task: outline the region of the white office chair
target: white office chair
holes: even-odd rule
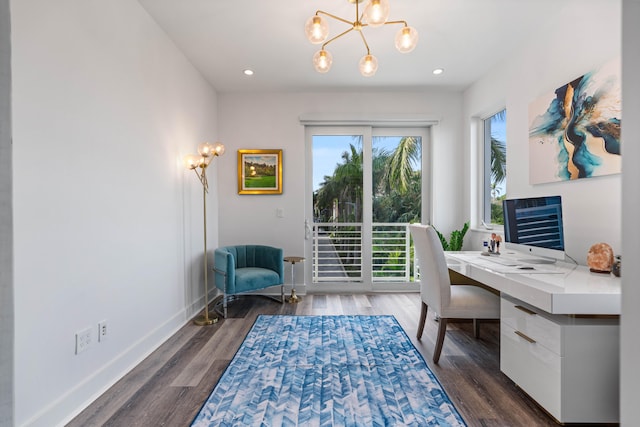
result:
[[[433,361],[437,364],[439,360],[445,336],[448,319],[473,319],[474,337],[479,338],[479,323],[476,319],[498,319],[500,315],[500,301],[497,295],[481,287],[473,285],[456,285],[452,287],[442,245],[433,227],[420,224],[412,224],[408,227],[413,238],[417,264],[419,265],[422,303],[421,314],[417,334],[417,340],[421,339],[423,333],[428,307],[432,307],[440,318],[437,340],[434,350]]]

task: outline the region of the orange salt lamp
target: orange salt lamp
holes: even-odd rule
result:
[[[597,243],[592,245],[587,254],[587,264],[589,267],[591,272],[610,274],[614,259],[614,254],[611,246],[605,243]]]

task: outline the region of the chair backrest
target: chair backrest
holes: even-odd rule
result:
[[[441,243],[437,234],[432,226],[419,224],[411,224],[409,227],[414,243],[415,254],[417,259],[416,261],[419,266],[421,289],[421,296],[423,301],[437,312],[442,312],[441,307],[449,306],[451,294],[449,273]]]
[[[277,271],[281,262],[283,266],[283,259],[282,249],[263,245],[247,244],[249,245],[235,245],[218,248],[232,254],[235,262],[235,268],[258,267],[272,269]]]
[[[216,253],[227,253],[231,255],[232,259],[232,265],[227,266],[222,258],[219,261],[216,257],[216,265],[219,265],[219,269],[226,270],[234,268],[259,267],[274,270],[280,277],[284,284],[284,256],[283,249],[265,245],[258,245],[250,244],[248,245],[236,245],[221,247],[216,249]]]

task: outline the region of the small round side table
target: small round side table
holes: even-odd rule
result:
[[[291,263],[291,278],[292,288],[290,297],[286,299],[288,303],[296,303],[300,301],[300,297],[297,296],[295,290],[295,286],[294,267],[296,263],[302,263],[305,259],[304,257],[296,256],[287,256],[283,258],[285,262]]]

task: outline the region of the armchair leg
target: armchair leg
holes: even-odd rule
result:
[[[428,307],[426,303],[422,302],[421,308],[421,312],[417,333],[417,339],[420,340],[423,334],[424,327],[426,319]]]
[[[285,295],[284,284],[285,283],[281,284],[281,301],[283,305],[285,302]]]
[[[223,295],[223,316],[226,320],[227,316],[227,309],[228,297],[226,293],[226,291]]]
[[[434,350],[433,361],[436,365],[438,363],[442,349],[446,331],[447,322],[448,318],[440,318],[438,333],[435,349]]]

